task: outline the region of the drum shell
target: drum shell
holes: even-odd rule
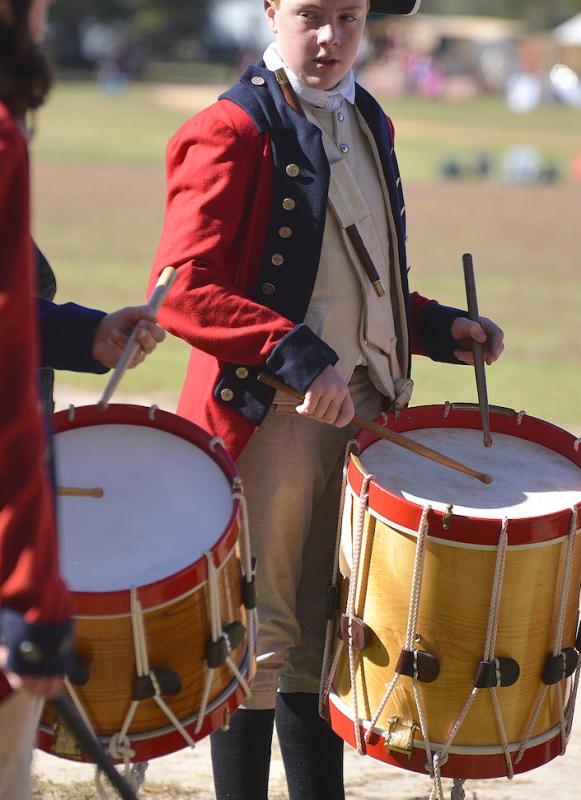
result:
[[[443,512],[431,511],[428,517],[428,539],[417,630],[421,637],[416,646],[439,656],[441,675],[432,684],[419,684],[428,720],[428,731],[432,749],[442,746],[472,689],[474,673],[483,654],[498,540],[503,520],[453,517],[450,528]],[[546,518],[508,521],[509,544],[495,656],[515,657],[522,671],[516,685],[497,689],[509,743],[521,742],[540,686],[542,670],[551,646],[572,511],[565,509]],[[359,717],[370,721],[395,671],[395,666],[405,640],[416,539],[422,508],[389,492],[372,480],[369,489],[369,511],[365,517],[355,611],[371,629],[371,645],[363,652],[357,675]],[[481,690],[456,737],[442,774],[455,777],[495,777],[507,774],[496,722],[488,690]],[[565,455],[579,467],[581,460],[573,445],[574,437],[534,418],[517,421],[517,414],[492,414],[493,429],[541,443]],[[537,767],[560,753],[559,712],[552,689],[532,731],[533,745],[514,769],[518,772]],[[332,726],[338,734],[354,745],[353,712],[348,661],[344,647],[333,681],[329,710]],[[442,426],[476,428],[480,425],[476,411],[461,410],[444,417],[441,406],[405,410],[391,427],[401,430]],[[375,727],[385,731],[392,716],[419,721],[410,678],[401,677]],[[563,647],[575,647],[581,564],[581,547],[574,549],[571,584],[565,614]],[[427,753],[416,745],[410,757],[386,750],[380,736],[372,736],[365,750],[376,758],[424,773]],[[347,484],[358,495],[366,471],[353,455],[347,468]],[[363,451],[374,439],[366,433],[357,439]],[[561,690],[567,700],[570,680],[561,682]]]
[[[244,692],[225,663],[215,670],[206,716],[201,730],[195,733],[196,715],[201,706],[206,673],[206,651],[210,636],[208,560],[205,554],[178,572],[163,579],[134,589],[142,609],[150,670],[169,670],[179,675],[182,683],[180,693],[162,698],[193,739],[199,739],[226,724],[244,697]],[[131,706],[133,685],[137,671],[131,613],[132,603],[131,590],[105,592],[72,592],[72,611],[75,622],[75,649],[78,661],[90,671],[88,683],[74,688],[92,727],[105,746],[121,728]],[[235,466],[223,447],[198,427],[172,414],[139,406],[108,406],[106,414],[93,407],[75,409],[73,419],[65,412],[55,415],[55,432],[101,424],[138,425],[162,430],[184,439],[210,456],[218,465],[232,487],[232,508],[226,528],[210,550],[216,573],[222,625],[238,621],[248,630],[248,615],[242,600],[242,575],[240,547],[239,501],[236,496],[241,490]],[[153,698],[139,701],[128,731],[135,761],[143,761],[172,752],[185,746],[185,741]],[[41,748],[61,756],[83,760],[91,760],[67,745],[62,749],[52,713],[47,707],[42,718],[39,741]],[[244,678],[250,681],[253,669],[253,644],[246,635],[229,655]]]

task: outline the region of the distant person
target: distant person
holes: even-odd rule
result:
[[[167,328],[193,348],[177,412],[221,437],[237,461],[249,507],[252,549],[256,559],[256,591],[258,615],[257,668],[251,696],[233,716],[229,729],[210,736],[217,800],[263,800],[267,799],[272,736],[275,717],[291,800],[343,800],[342,742],[319,716],[318,699],[327,615],[327,589],[331,578],[345,445],[354,434],[352,415],[373,418],[384,409],[405,407],[411,396],[410,357],[412,351],[445,362],[472,362],[471,342],[484,343],[488,364],[497,360],[503,348],[503,332],[487,318],[471,323],[466,313],[409,292],[406,252],[406,213],[393,143],[393,127],[375,99],[355,83],[352,71],[369,9],[363,0],[265,0],[266,17],[277,40],[220,100],[183,125],[168,146],[168,186],[165,222],[151,277],[153,283],[167,262],[177,267],[177,278],[160,317]],[[306,397],[300,405],[257,380],[261,372],[269,373]],[[382,11],[409,12],[420,3],[386,0]],[[273,71],[283,67],[294,91],[283,94]]]
[[[164,335],[150,314],[142,309],[124,309],[110,316],[78,307],[55,306],[47,300],[39,300],[40,310],[32,300],[36,287],[30,224],[29,170],[25,116],[44,101],[50,86],[50,72],[36,41],[42,37],[49,0],[0,0],[0,638],[0,799],[5,800],[28,800],[31,796],[30,764],[43,700],[59,693],[73,645],[68,593],[59,574],[54,509],[48,472],[47,441],[40,411],[37,385],[39,309],[50,363],[62,358],[62,346],[70,348],[66,358],[75,356],[91,366],[114,366],[129,325],[143,317],[140,338],[143,350],[150,351]]]

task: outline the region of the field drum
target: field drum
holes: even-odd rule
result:
[[[184,419],[151,406],[111,405],[72,408],[54,416],[61,570],[71,590],[78,664],[65,684],[75,706],[114,759],[140,762],[177,750],[227,724],[230,716],[248,694],[254,668],[255,620],[253,585],[244,500],[236,468],[221,442]],[[91,761],[47,708],[41,722],[40,747],[62,757]]]
[[[581,547],[577,542],[581,496],[581,441],[549,423],[505,409],[491,409],[492,448],[483,448],[478,409],[448,405],[410,408],[382,423],[493,477],[489,486],[362,432],[346,460],[342,525],[335,566],[345,579],[335,584],[341,607],[329,629],[321,699],[336,733],[363,753],[410,770],[458,779],[508,776],[538,767],[564,751],[570,729],[579,674],[577,626],[581,565]]]

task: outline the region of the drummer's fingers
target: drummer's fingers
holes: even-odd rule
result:
[[[334,424],[336,427],[343,428],[351,422],[354,416],[355,412],[353,401],[350,394],[347,394],[343,400],[338,414]]]
[[[462,350],[458,349],[454,351],[454,355],[458,361],[470,365],[474,365],[474,357],[472,351]]]
[[[123,331],[118,328],[112,328],[109,334],[109,345],[113,347],[118,352],[117,356],[118,358],[126,346],[129,338]]]
[[[315,411],[314,417],[315,416],[317,420],[333,425],[335,424],[341,409],[342,399],[340,396],[325,395],[321,399]]]
[[[453,339],[461,343],[466,347],[468,343],[461,341],[466,339],[472,341],[482,344],[486,342],[487,335],[482,325],[465,317],[459,317],[454,320],[451,329],[451,334]]]
[[[312,391],[308,391],[305,395],[303,402],[296,407],[296,412],[303,416],[310,416],[313,414],[316,407],[319,399],[319,395],[315,395]]]
[[[501,328],[492,321],[486,318],[481,318],[482,325],[487,337],[486,348],[486,364],[493,364],[501,355],[504,349],[504,333]]]
[[[128,365],[128,369],[132,369],[141,364],[145,360],[146,354],[140,346],[137,346]]]
[[[497,361],[503,352],[505,347],[503,339],[501,339],[490,343],[486,351],[486,363],[490,365]]]
[[[142,349],[145,354],[149,354],[154,351],[158,343],[162,342],[165,337],[165,331],[158,326],[149,322],[142,320],[137,327],[137,331],[136,338]]]

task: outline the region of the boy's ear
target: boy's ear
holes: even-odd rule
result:
[[[274,26],[276,9],[273,0],[264,0],[264,8],[267,19],[273,32],[276,33]]]
[[[389,15],[410,15],[416,13],[419,9],[421,4],[421,0],[371,0],[370,12],[375,13]]]

